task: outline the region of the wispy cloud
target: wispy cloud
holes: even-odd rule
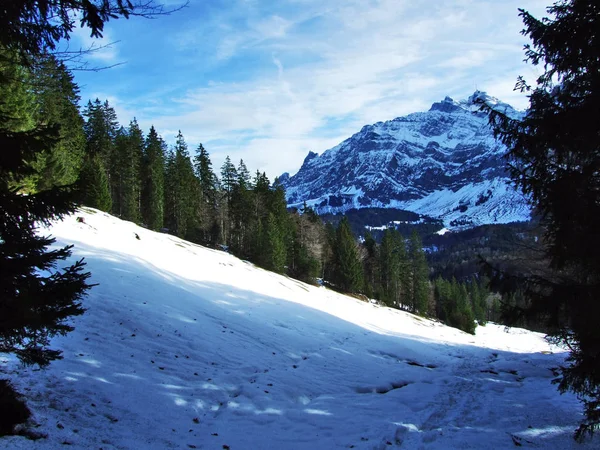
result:
[[[523,108],[526,98],[511,91],[517,76],[529,70],[523,63],[522,46],[527,40],[518,33],[522,27],[516,9],[523,6],[539,16],[547,0],[435,0],[424,4],[405,0],[355,1],[295,0],[286,2],[238,1],[233,4],[213,2],[192,3],[179,19],[174,15],[162,25],[160,20],[152,23],[166,28],[148,31],[139,26],[137,39],[147,39],[146,46],[152,47],[154,40],[167,36],[153,47],[160,50],[148,56],[154,65],[150,71],[140,66],[136,83],[107,83],[101,90],[108,92],[111,85],[123,111],[135,112],[143,127],[152,124],[167,138],[181,129],[191,146],[203,141],[218,167],[226,154],[243,158],[251,169],[266,170],[271,177],[286,171],[296,172],[308,150],[320,152],[340,142],[365,124],[389,119],[423,109],[448,95],[466,99],[476,87]],[[141,56],[127,53],[130,36],[118,34],[123,44],[118,48],[131,60],[139,60]],[[107,62],[120,55],[106,54]],[[146,89],[140,89],[140,83],[147,83]],[[132,118],[119,116],[123,122]]]

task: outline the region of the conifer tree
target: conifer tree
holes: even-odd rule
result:
[[[382,300],[389,306],[399,308],[404,304],[410,302],[411,295],[410,274],[404,240],[400,233],[394,228],[384,230],[379,255],[380,279]]]
[[[218,179],[212,169],[212,163],[208,152],[201,143],[199,144],[194,157],[194,171],[199,184],[199,203],[197,211],[197,217],[201,234],[200,238],[201,242],[209,242],[216,245],[219,233],[217,202]]]
[[[132,221],[138,223],[141,221],[141,182],[142,178],[141,174],[141,170],[144,148],[144,139],[142,131],[139,126],[135,117],[130,123],[127,133],[126,146],[119,158],[122,162],[121,173],[122,173],[121,216],[123,219]]]
[[[368,230],[365,234],[363,246],[366,253],[363,263],[364,279],[364,287],[365,295],[370,298],[378,296],[374,293],[378,293],[379,283],[379,263],[377,243],[369,231]]]
[[[222,238],[226,244],[230,245],[231,235],[231,222],[230,218],[231,204],[234,188],[237,182],[237,171],[228,154],[221,168],[221,175],[220,184],[222,191],[222,196],[220,216],[220,226],[222,233]]]
[[[558,385],[561,392],[572,391],[581,398],[585,406],[585,419],[576,433],[577,439],[600,429],[600,329],[596,320],[600,315],[600,234],[598,230],[600,179],[600,123],[597,119],[600,91],[600,3],[590,0],[560,0],[548,8],[549,17],[539,20],[524,10],[519,10],[526,28],[521,33],[530,37],[532,44],[525,47],[526,60],[542,67],[543,73],[537,78],[535,86],[530,86],[521,77],[516,86],[529,94],[529,110],[521,120],[508,117],[497,111],[490,111],[490,119],[496,134],[508,148],[511,176],[524,193],[529,195],[546,228],[545,240],[550,274],[542,277],[529,277],[524,284],[526,296],[532,303],[527,313],[545,318],[551,336],[571,350],[567,366],[562,369]]]
[[[237,176],[237,185],[241,187],[246,190],[251,189],[251,179],[249,171],[242,158],[240,161],[236,170]]]
[[[88,156],[85,161],[79,176],[79,185],[81,186],[82,194],[80,198],[84,205],[107,212],[112,211],[112,200],[108,178],[102,162],[99,156]]]
[[[455,327],[473,335],[476,327],[474,315],[470,304],[466,287],[454,279],[450,282],[441,278],[437,278],[434,283],[434,295],[436,303],[436,309],[438,318],[450,326]]]
[[[357,243],[352,233],[348,220],[345,216],[341,221],[336,230],[333,252],[334,265],[331,282],[344,292],[350,292],[357,293],[362,291],[363,287],[363,278],[362,265],[359,257],[359,253]]]
[[[125,183],[126,161],[128,150],[128,140],[125,128],[122,125],[117,131],[114,141],[114,146],[110,158],[110,166],[109,168],[110,178],[112,182],[110,188],[112,203],[111,213],[122,218],[123,210],[123,202],[125,194]]]
[[[410,242],[411,278],[410,307],[412,312],[424,315],[428,313],[429,283],[429,271],[421,240],[415,229],[411,235]]]
[[[73,75],[66,69],[65,64],[52,55],[43,55],[34,67],[29,85],[34,96],[35,110],[36,121],[46,123],[54,123],[59,125],[60,138],[54,147],[49,150],[38,155],[32,165],[36,173],[30,180],[26,181],[34,191],[45,190],[54,186],[62,186],[72,184],[77,180],[83,161],[85,149],[85,136],[83,132],[83,119],[79,111],[79,89],[73,80]]]
[[[84,310],[80,300],[89,287],[86,281],[90,274],[84,272],[84,263],[80,261],[62,270],[56,268],[57,262],[66,259],[70,254],[70,246],[48,250],[55,240],[51,237],[38,235],[36,231],[39,224],[48,224],[52,220],[63,216],[75,208],[70,196],[70,189],[57,187],[29,195],[21,195],[17,188],[9,186],[31,174],[31,169],[27,162],[39,152],[48,151],[60,137],[57,128],[37,128],[24,132],[14,132],[0,126],[0,141],[5,152],[0,158],[0,308],[0,353],[15,353],[23,363],[43,366],[60,357],[60,351],[49,348],[51,336],[63,334],[74,329],[65,322],[69,317],[82,314]]]
[[[231,160],[228,154],[221,168],[221,186],[224,191],[226,195],[226,199],[228,204],[230,203],[233,192],[235,186],[238,181],[238,176],[237,171]]]
[[[197,204],[196,199],[196,195],[198,189],[195,183],[197,182],[184,138],[180,130],[179,131],[174,149],[169,155],[167,159],[166,180],[165,186],[167,187],[165,196],[166,206],[166,221],[169,229],[175,234],[180,237],[186,237],[188,232],[193,224],[194,216],[194,205]]]
[[[48,225],[51,220],[61,218],[75,210],[75,191],[70,187],[57,185],[51,186],[36,186],[37,192],[24,195],[23,182],[34,175],[32,164],[42,155],[51,153],[61,146],[61,138],[66,138],[56,123],[37,121],[21,129],[12,125],[16,110],[0,109],[0,220],[0,352],[15,353],[23,362],[43,366],[60,357],[60,351],[49,348],[51,336],[66,334],[74,328],[66,322],[69,318],[83,313],[81,298],[91,286],[86,282],[90,274],[84,272],[85,265],[81,260],[63,269],[57,269],[57,263],[70,257],[70,247],[48,249],[54,242],[53,238],[37,234],[38,225]],[[154,6],[121,0],[96,2],[65,0],[5,1],[0,8],[0,54],[7,50],[8,58],[0,58],[0,66],[9,65],[13,71],[18,66],[31,68],[40,57],[55,49],[59,40],[68,38],[74,27],[73,17],[80,13],[80,26],[91,30],[92,36],[101,37],[105,21],[140,11],[153,12]],[[6,87],[7,79],[3,77],[5,67],[0,67],[0,92]],[[3,413],[9,406],[2,404]],[[2,94],[0,104],[6,99]]]
[[[35,119],[36,101],[32,88],[32,72],[22,65],[15,62],[16,57],[14,52],[0,46],[0,112],[6,129],[20,132],[21,131],[31,130],[36,124]]]
[[[113,205],[113,198],[118,196],[119,186],[117,173],[119,166],[115,156],[114,146],[119,129],[115,111],[106,100],[103,104],[98,98],[93,103],[89,100],[83,114],[87,119],[84,125],[84,130],[86,138],[86,152],[84,160],[85,182],[81,181],[80,186],[84,194],[84,201],[102,198],[101,204],[105,205],[110,203],[113,213],[118,207],[118,199]],[[110,202],[105,201],[104,189],[103,185],[105,178],[108,182],[109,188]],[[92,170],[103,170],[104,174],[91,174]],[[100,183],[98,186],[90,183]]]
[[[89,100],[83,114],[87,118],[84,126],[84,130],[86,138],[86,155],[99,157],[108,174],[112,163],[113,149],[115,140],[119,127],[116,114],[114,110],[109,104],[107,99],[103,104],[97,97],[93,103]]]
[[[469,294],[471,301],[472,310],[475,318],[480,325],[485,325],[487,318],[487,303],[486,305],[487,291],[484,283],[476,278],[473,278],[469,284]]]
[[[250,233],[253,227],[252,202],[252,195],[249,172],[243,160],[241,160],[236,170],[237,178],[233,185],[229,207],[229,215],[231,227],[231,237],[230,237],[232,248],[235,253],[244,257],[248,257],[252,245],[251,240],[252,237]]]
[[[142,198],[141,213],[143,222],[152,230],[160,230],[164,225],[164,185],[165,163],[165,145],[152,125],[146,139],[143,151],[142,174]]]
[[[269,213],[265,231],[267,239],[266,240],[267,247],[266,252],[266,268],[278,273],[283,273],[285,269],[286,255],[286,246],[284,241],[284,237],[280,224],[273,213]]]
[[[297,212],[292,212],[288,214],[291,229],[292,249],[292,254],[288,259],[288,271],[289,275],[297,279],[314,284],[316,278],[320,276],[320,269],[324,244],[324,228],[321,219],[310,209],[305,204],[302,209],[301,214]]]

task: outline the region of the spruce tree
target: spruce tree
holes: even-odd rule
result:
[[[231,245],[231,230],[232,224],[230,218],[230,214],[233,191],[237,181],[237,171],[228,154],[221,168],[221,175],[220,184],[222,192],[222,198],[220,212],[220,226],[222,233],[222,239],[227,245]]]
[[[253,227],[252,200],[252,195],[249,172],[243,160],[240,160],[236,173],[237,177],[233,185],[229,209],[229,213],[231,228],[231,245],[234,253],[247,258],[250,252],[252,245],[251,240],[251,231]]]
[[[85,265],[81,260],[60,270],[56,264],[70,257],[70,247],[48,249],[54,242],[53,238],[37,234],[38,227],[75,211],[76,194],[72,187],[59,185],[65,180],[36,186],[36,192],[27,192],[23,187],[25,181],[35,175],[32,165],[42,157],[60,148],[62,139],[67,139],[68,134],[61,132],[60,121],[36,118],[30,126],[20,128],[13,125],[14,118],[20,112],[9,107],[6,111],[0,107],[0,208],[0,352],[14,353],[25,363],[43,366],[60,357],[60,351],[49,347],[52,336],[65,334],[73,329],[66,320],[83,313],[81,299],[90,287],[87,281],[89,273],[84,272]],[[101,37],[105,21],[135,13],[156,11],[151,4],[137,4],[124,0],[104,1],[100,2],[65,0],[39,0],[35,1],[4,1],[0,10],[0,93],[10,81],[3,76],[5,69],[18,70],[19,65],[32,69],[43,55],[55,49],[59,40],[69,38],[75,23],[73,19],[79,14],[81,27],[91,31],[92,36]],[[11,415],[10,405],[0,404],[4,417]],[[4,102],[6,96],[0,95],[0,105]]]
[[[80,199],[84,205],[107,212],[112,211],[112,200],[108,178],[101,159],[97,156],[88,156],[85,161],[80,174],[78,183],[82,192]]]
[[[348,220],[344,217],[336,229],[335,240],[333,251],[334,267],[331,280],[341,291],[356,293],[361,292],[363,288],[363,278],[362,265],[359,256],[358,245],[352,233]]]
[[[378,292],[379,282],[378,274],[379,270],[378,252],[377,243],[369,231],[368,230],[365,234],[363,246],[366,254],[363,261],[364,281],[364,287],[365,295],[370,298],[376,297],[375,292]]]
[[[83,132],[83,119],[79,111],[79,89],[73,80],[73,76],[67,69],[64,63],[52,55],[43,55],[33,68],[30,84],[34,97],[36,121],[44,123],[54,123],[60,125],[60,138],[56,145],[49,150],[38,155],[31,165],[35,170],[35,175],[29,182],[34,191],[44,190],[54,186],[61,186],[73,184],[77,179],[82,166],[85,149],[85,136]]]
[[[194,171],[199,184],[199,204],[197,210],[197,217],[201,234],[200,241],[206,243],[216,244],[219,235],[218,226],[217,195],[218,187],[218,179],[213,171],[209,154],[202,144],[199,144],[194,157]]]
[[[141,211],[142,219],[148,228],[155,230],[160,230],[164,225],[164,187],[165,165],[165,145],[163,140],[159,136],[152,125],[146,138],[143,153],[143,157],[141,174],[142,178],[141,183],[142,190]]]
[[[434,295],[436,306],[437,317],[443,322],[450,326],[455,327],[473,335],[476,327],[475,319],[469,299],[466,287],[454,279],[450,282],[441,278],[437,278],[434,282]]]
[[[114,110],[109,104],[107,99],[103,104],[98,98],[93,103],[89,100],[83,114],[86,118],[84,126],[84,130],[86,138],[86,155],[99,157],[108,175],[113,164],[113,148],[119,127],[116,114]]]
[[[410,275],[404,239],[396,229],[393,228],[384,230],[379,251],[380,280],[381,286],[381,298],[387,306],[399,308],[410,301],[411,296]]]
[[[266,268],[278,273],[283,273],[285,269],[285,264],[287,255],[286,250],[286,246],[284,240],[284,236],[280,224],[273,213],[270,213],[265,227],[266,239],[265,243],[267,244],[266,253]]]
[[[120,205],[119,201],[120,179],[119,175],[120,165],[115,150],[117,135],[122,136],[124,131],[119,132],[119,128],[115,111],[106,100],[103,104],[98,98],[93,103],[89,101],[83,113],[87,120],[84,125],[84,130],[86,138],[86,151],[84,162],[85,181],[81,179],[80,186],[83,192],[84,203],[88,202],[94,202],[94,199],[102,198],[102,205],[110,204],[109,212],[114,212],[118,214]],[[108,181],[110,202],[104,199],[104,181]],[[103,174],[92,174],[93,170],[103,170]],[[96,185],[91,183],[101,183]],[[89,203],[88,206],[93,206]]]
[[[323,256],[324,246],[324,228],[321,219],[311,209],[304,205],[301,212],[291,212],[288,216],[292,232],[291,233],[293,243],[292,248],[293,253],[288,260],[289,274],[293,277],[309,283],[314,283],[316,278],[320,276],[321,262]]]
[[[227,203],[230,204],[233,191],[235,186],[238,181],[238,176],[237,171],[231,160],[228,154],[221,168],[221,186],[226,195]]]
[[[249,257],[265,268],[264,256],[265,240],[265,229],[269,214],[268,206],[270,191],[271,190],[270,181],[265,173],[261,173],[257,171],[252,183],[253,187],[251,196],[252,220],[251,239],[249,251],[250,255]]]
[[[123,186],[122,190],[121,205],[122,210],[121,215],[123,219],[132,221],[138,223],[141,221],[141,180],[142,182],[141,170],[144,148],[144,139],[142,131],[139,126],[135,118],[131,121],[127,131],[126,152],[119,157],[123,163],[122,170],[122,180]],[[122,160],[123,156],[127,158]]]
[[[585,406],[585,419],[575,434],[578,439],[600,429],[600,329],[596,320],[600,315],[600,234],[597,227],[600,214],[600,123],[598,119],[600,90],[600,3],[590,0],[560,0],[548,9],[549,17],[539,20],[524,10],[519,10],[525,26],[523,32],[533,43],[525,47],[526,61],[542,67],[543,72],[532,87],[521,77],[516,86],[529,94],[529,109],[522,119],[509,118],[498,111],[490,111],[490,120],[497,136],[507,145],[511,176],[524,193],[530,197],[546,228],[545,237],[549,274],[525,279],[525,293],[531,304],[527,312],[545,318],[551,336],[571,350],[567,365],[561,369],[558,386],[561,392],[572,391],[581,398]]]
[[[188,236],[188,232],[193,229],[194,211],[194,205],[197,204],[196,199],[196,194],[198,190],[195,184],[197,182],[187,148],[187,145],[181,131],[179,131],[174,149],[167,158],[166,173],[166,180],[165,185],[167,189],[165,194],[166,208],[166,221],[171,232],[180,237],[184,238]]]
[[[38,154],[50,150],[61,137],[57,127],[39,127],[26,131],[15,131],[4,128],[0,119],[0,145],[4,150],[0,158],[0,312],[0,352],[15,353],[25,364],[37,364],[43,366],[60,357],[60,351],[49,348],[51,336],[63,334],[73,329],[66,322],[69,317],[83,313],[81,298],[89,287],[86,281],[90,274],[84,272],[84,263],[80,261],[62,270],[56,268],[57,262],[66,259],[70,254],[70,246],[49,250],[54,241],[51,237],[38,235],[36,231],[40,224],[49,224],[51,220],[59,218],[74,210],[75,206],[73,202],[70,188],[58,187],[28,195],[22,195],[17,184],[33,172],[29,162]]]
[[[411,233],[410,244],[411,278],[410,307],[411,311],[422,315],[426,315],[428,311],[429,287],[429,270],[424,252],[422,248],[422,242],[416,230]]]

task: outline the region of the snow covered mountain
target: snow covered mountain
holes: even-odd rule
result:
[[[359,132],[321,155],[310,152],[299,171],[291,177],[286,173],[280,178],[286,189],[289,206],[300,206],[304,201],[320,213],[344,212],[352,208],[377,207],[404,209],[443,220],[446,225],[475,225],[529,220],[530,209],[522,195],[514,190],[507,177],[503,158],[506,148],[494,138],[485,113],[480,112],[476,100],[482,100],[492,107],[515,117],[522,113],[479,90],[466,100],[457,102],[448,97],[432,106],[430,110],[363,127]]]
[[[41,232],[54,234],[58,245],[75,244],[72,261],[85,257],[94,283],[99,283],[84,301],[87,312],[73,321],[76,330],[52,342],[64,352],[64,360],[54,361],[46,371],[22,367],[12,358],[0,357],[0,372],[25,394],[33,414],[33,431],[46,437],[33,441],[22,436],[0,437],[0,449],[295,449],[484,448],[594,449],[597,442],[576,443],[571,436],[581,417],[581,406],[573,394],[560,395],[552,383],[552,368],[564,364],[565,351],[548,344],[540,334],[491,324],[477,328],[475,336],[411,314],[368,303],[257,268],[226,253],[201,247],[166,234],[156,233],[98,211],[87,208]]]

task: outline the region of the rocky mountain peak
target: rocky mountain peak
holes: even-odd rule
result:
[[[433,104],[429,110],[362,127],[360,131],[321,155],[310,151],[298,173],[284,180],[289,206],[297,206],[305,202],[319,212],[343,212],[352,208],[381,207],[403,209],[441,219],[450,226],[454,224],[473,225],[528,220],[529,208],[523,196],[513,189],[505,169],[504,155],[507,149],[494,138],[485,112],[481,111],[481,103],[510,114],[520,114],[509,105],[482,91],[476,91],[465,100],[457,101],[449,97]]]

